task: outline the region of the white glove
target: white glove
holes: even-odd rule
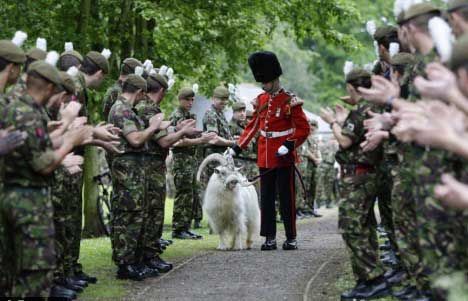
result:
[[[277,153],[278,156],[283,156],[289,153],[289,149],[283,145],[282,146],[278,148]]]

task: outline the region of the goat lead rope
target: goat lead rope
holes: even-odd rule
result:
[[[271,169],[265,172],[266,173],[261,173],[258,175],[251,178],[248,178],[249,183],[250,182],[253,182],[262,177],[266,175],[275,170],[276,169]]]

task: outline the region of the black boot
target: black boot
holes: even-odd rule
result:
[[[137,281],[141,281],[145,279],[146,275],[144,271],[142,271],[138,265],[119,265],[117,273],[117,278],[120,279],[127,279]]]
[[[173,231],[172,236],[172,238],[183,239],[193,239],[193,236],[186,231]]]
[[[54,283],[58,285],[67,289],[72,290],[79,293],[83,291],[84,287],[79,285],[71,279],[69,278],[59,278],[54,281]]]
[[[167,263],[164,261],[158,256],[154,257],[156,258],[150,259],[145,262],[147,266],[151,268],[156,269],[160,272],[158,273],[166,273],[170,271],[173,267],[174,266],[170,263]]]
[[[287,239],[283,244],[282,246],[283,250],[297,250],[297,243],[296,239]]]
[[[276,250],[277,248],[277,246],[275,238],[267,238],[264,244],[262,244],[261,249],[263,251]]]
[[[364,281],[357,281],[357,282],[354,288],[341,294],[341,300],[353,300],[355,299],[358,292],[359,292],[366,287],[364,283]]]
[[[192,236],[192,239],[202,239],[203,237],[203,236],[189,230],[185,231]]]
[[[201,227],[201,221],[199,220],[194,220],[194,229],[200,229]]]
[[[87,273],[81,272],[77,273],[76,273],[74,278],[78,280],[82,280],[93,284],[97,283],[97,278],[86,274]]]
[[[51,298],[60,298],[60,300],[73,300],[77,298],[77,295],[75,291],[71,290],[59,285],[54,285],[51,289],[49,296]]]
[[[160,275],[159,270],[150,266],[145,263],[142,263],[138,265],[138,266],[140,270],[144,276],[144,278],[149,278],[156,277]]]
[[[385,296],[390,295],[390,288],[389,284],[385,281],[385,279],[383,275],[370,280],[369,280],[365,282],[365,288],[356,293],[356,299],[368,299],[379,298]]]

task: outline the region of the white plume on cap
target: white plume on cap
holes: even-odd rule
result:
[[[166,74],[168,77],[169,78],[173,78],[174,72],[173,68],[168,68],[168,69],[166,73]]]
[[[375,21],[371,20],[369,21],[367,21],[366,25],[366,29],[368,33],[371,37],[373,37],[375,33],[377,28],[376,25]]]
[[[168,67],[164,65],[162,65],[159,70],[159,74],[164,76],[165,75],[167,74]]]
[[[429,21],[428,25],[430,33],[435,44],[437,50],[441,58],[441,62],[446,62],[450,59],[452,52],[454,38],[453,36],[451,27],[442,18],[438,17],[434,17]]]
[[[145,60],[144,64],[143,65],[145,69],[148,73],[153,69],[153,64],[151,60]]]
[[[403,7],[404,11],[406,11],[411,7],[414,5],[419,4],[425,2],[422,0],[407,0],[403,2]]]
[[[45,62],[53,66],[56,66],[57,63],[59,58],[59,54],[55,51],[52,51],[48,52],[46,57]]]
[[[231,83],[228,84],[228,89],[231,94],[234,94],[236,89],[234,85]]]
[[[73,66],[71,67],[67,70],[67,74],[74,78],[78,76],[77,75],[79,74],[79,71],[77,67]]]
[[[36,43],[36,48],[40,49],[44,51],[47,51],[47,43],[46,39],[42,38],[37,38]]]
[[[66,52],[71,51],[75,50],[74,49],[73,44],[72,42],[65,42],[64,48]]]
[[[109,59],[112,53],[109,49],[105,48],[104,48],[101,53],[106,59]]]
[[[150,75],[156,75],[157,73],[156,69],[152,68],[149,72]]]
[[[197,84],[193,84],[192,89],[195,94],[197,94],[199,89],[199,85]]]
[[[396,19],[403,11],[404,13],[404,4],[405,0],[396,0],[394,4],[394,15]]]
[[[354,68],[354,63],[351,61],[346,61],[344,65],[343,71],[345,76],[347,76]]]
[[[26,33],[21,31],[17,31],[14,36],[12,40],[11,40],[13,44],[17,45],[15,46],[21,47],[26,39],[27,39],[27,35]]]
[[[170,90],[175,83],[175,79],[174,78],[170,78],[172,79],[169,79],[168,84],[168,90]]]
[[[379,46],[377,41],[374,41],[373,45],[374,43],[374,46],[375,52],[378,57],[379,57],[380,53],[379,55]]]
[[[136,66],[135,69],[135,75],[142,76],[144,71],[144,68],[140,66]]]
[[[400,47],[399,43],[392,42],[391,44],[390,42],[389,51],[390,57],[392,57],[399,53],[400,49]]]

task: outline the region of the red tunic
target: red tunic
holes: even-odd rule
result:
[[[260,94],[256,99],[254,105],[255,112],[253,118],[246,127],[238,140],[238,144],[241,149],[246,149],[249,143],[256,135],[258,131],[269,132],[282,132],[290,130],[291,133],[281,137],[272,138],[268,138],[263,135],[259,135],[258,146],[258,156],[257,165],[261,168],[274,168],[290,166],[296,163],[297,158],[296,151],[280,157],[276,156],[278,149],[286,140],[294,142],[294,147],[297,148],[307,139],[310,131],[310,126],[306,116],[302,109],[302,102],[298,100],[294,95],[281,89],[277,94],[271,95],[267,93]]]

